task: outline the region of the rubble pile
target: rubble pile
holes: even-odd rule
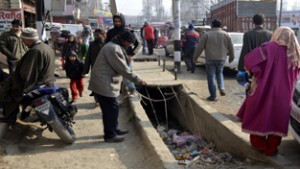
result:
[[[250,166],[254,161],[249,159],[243,160],[238,159],[234,157],[229,153],[219,152],[216,149],[215,145],[212,143],[208,143],[205,139],[200,136],[194,135],[186,131],[181,131],[177,129],[169,129],[168,131],[164,125],[158,125],[156,129],[162,139],[176,159],[179,165],[181,165],[185,168],[195,168],[199,169],[203,168],[208,169],[222,169],[235,167],[233,168],[238,169],[244,169],[249,168],[246,166]]]

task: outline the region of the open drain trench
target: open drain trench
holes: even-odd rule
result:
[[[133,98],[131,101],[138,120],[144,131],[144,137],[147,137],[150,143],[147,145],[152,145],[154,150],[158,152],[158,155],[164,166],[163,168],[171,168],[184,166],[185,168],[202,167],[221,168],[225,166],[230,167],[238,165],[242,167],[250,165],[262,165],[260,164],[248,159],[245,161],[244,157],[251,156],[259,157],[257,159],[265,159],[252,149],[245,142],[238,139],[236,135],[231,133],[228,128],[224,127],[219,121],[228,123],[227,119],[215,110],[203,103],[195,94],[187,92],[182,85],[175,85],[173,86],[150,86],[144,87],[139,90],[140,95],[140,99]]]

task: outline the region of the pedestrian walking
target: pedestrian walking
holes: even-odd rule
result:
[[[153,55],[154,41],[155,36],[154,35],[154,29],[150,24],[149,22],[146,22],[144,28],[143,32],[143,36],[145,39],[147,43],[148,51],[148,55]]]
[[[102,116],[104,128],[104,138],[105,142],[121,142],[125,139],[119,135],[128,134],[128,131],[120,130],[118,127],[118,120],[119,108],[116,97],[119,95],[122,80],[122,76],[140,85],[145,85],[146,83],[142,80],[128,68],[126,49],[135,42],[136,38],[134,34],[129,31],[125,31],[113,39],[102,47],[93,67],[91,73],[90,83],[88,88],[95,94],[96,100],[98,100],[102,111]]]
[[[53,50],[50,46],[39,40],[38,33],[36,29],[30,28],[25,28],[22,32],[20,36],[23,42],[29,49],[20,60],[16,67],[15,72],[6,79],[4,81],[1,86],[8,86],[7,91],[0,90],[5,93],[0,93],[0,95],[5,99],[0,101],[5,103],[4,106],[3,113],[8,123],[16,123],[17,115],[19,111],[19,106],[23,99],[24,93],[27,93],[34,89],[38,88],[39,86],[44,85],[49,87],[53,86],[55,65],[55,55]]]
[[[185,42],[184,49],[184,57],[185,63],[187,67],[187,71],[191,71],[191,73],[194,73],[195,71],[195,66],[196,68],[194,61],[193,62],[193,58],[195,51],[196,47],[197,47],[200,36],[199,33],[197,33],[194,29],[194,27],[191,23],[188,27],[188,30],[185,34],[186,44]]]
[[[70,80],[70,88],[73,102],[77,101],[78,97],[78,94],[81,98],[84,89],[84,85],[83,70],[83,62],[78,59],[78,56],[76,52],[74,51],[70,51],[68,58],[69,61],[65,63],[65,67],[66,75]]]
[[[104,45],[105,44],[106,34],[104,30],[100,29],[96,29],[94,32],[94,41],[91,42],[86,55],[84,65],[84,74],[88,74],[90,70],[93,66],[98,55],[101,49]]]
[[[120,34],[126,30],[125,27],[126,24],[124,15],[121,13],[116,13],[115,15],[114,13],[112,20],[113,18],[113,22],[114,26],[112,29],[110,29],[107,31],[105,43],[107,43],[111,41],[114,37]]]
[[[145,55],[146,53],[146,41],[143,35],[145,24],[146,26],[146,21],[143,26],[142,28],[141,26],[140,32],[140,36],[142,40],[142,54]]]
[[[15,67],[19,61],[26,52],[28,49],[24,43],[23,43],[21,38],[20,37],[22,29],[22,21],[18,19],[14,19],[11,23],[12,27],[10,30],[11,31],[5,32],[3,33],[0,38],[0,52],[2,52],[7,58],[7,62],[10,75],[14,71]],[[0,69],[2,69],[1,66]]]
[[[237,117],[242,121],[242,131],[250,134],[250,144],[262,153],[268,156],[276,155],[278,151],[278,146],[280,145],[282,137],[287,136],[291,109],[292,105],[292,96],[295,84],[298,78],[300,65],[300,47],[293,30],[287,27],[278,27],[275,31],[270,41],[256,48],[246,55],[245,60],[245,69],[251,73],[253,77],[248,95],[244,101],[237,114]]]
[[[200,40],[198,47],[196,49],[194,56],[194,64],[204,49],[205,53],[206,64],[205,62],[207,76],[208,86],[209,91],[210,95],[207,99],[209,101],[216,101],[216,89],[215,80],[216,78],[218,88],[221,96],[226,96],[225,90],[223,72],[224,64],[227,58],[227,53],[229,56],[229,64],[234,60],[234,49],[233,44],[231,38],[221,27],[221,21],[217,19],[212,21],[211,27],[212,25],[212,30],[204,33]]]
[[[266,42],[270,41],[272,36],[272,32],[269,31],[264,28],[263,26],[265,19],[264,15],[262,14],[255,14],[252,19],[255,26],[256,27],[252,30],[244,34],[243,41],[243,45],[240,56],[238,66],[238,70],[241,71],[245,71],[244,66],[244,60],[245,56],[255,48]]]
[[[83,40],[83,44],[84,43],[87,45],[85,46],[89,46],[90,39],[91,40],[93,40],[92,32],[91,28],[87,26],[83,23],[82,24],[83,29],[81,35],[81,36]]]
[[[71,51],[75,51],[78,54],[79,49],[78,44],[75,39],[75,36],[71,34],[72,35],[69,35],[66,42],[64,42],[62,52],[62,68],[64,71],[64,67],[65,63],[69,61],[68,58],[70,54]]]
[[[84,60],[86,56],[88,49],[88,48],[87,44],[83,43],[83,41],[82,37],[78,37],[77,36],[76,41],[78,45],[78,55],[80,60]]]
[[[104,30],[100,29],[96,29],[94,32],[94,38],[95,38],[93,42],[91,42],[86,55],[84,64],[84,68],[83,72],[84,74],[88,74],[91,69],[92,69],[96,59],[102,47],[104,46],[106,37],[106,33]],[[95,98],[95,106],[99,105],[98,104],[98,102]],[[93,92],[92,94],[91,92],[90,96],[94,96]]]
[[[118,13],[113,16],[113,18],[114,28],[110,29],[107,33],[106,42],[107,43],[113,38],[122,33],[126,31],[129,31],[135,35],[136,39],[136,40],[133,44],[133,46],[128,47],[126,50],[128,62],[127,61],[128,66],[132,69],[133,63],[133,56],[137,54],[138,53],[140,49],[142,44],[140,40],[134,32],[134,30],[127,26],[128,27],[125,27],[126,25],[125,19],[123,14],[122,13]],[[136,90],[134,83],[131,83],[130,80],[128,80],[124,79],[124,84],[127,85],[130,95],[133,96]],[[122,88],[121,93],[125,94],[125,87],[122,82]]]

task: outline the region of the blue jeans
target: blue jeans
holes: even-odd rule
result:
[[[184,58],[186,66],[187,66],[187,70],[191,70],[192,74],[195,70],[195,66],[196,67],[194,62],[193,61],[193,56],[196,48],[185,48]]]
[[[218,88],[219,89],[224,89],[224,82],[223,71],[225,60],[206,60],[206,71],[207,75],[208,87],[210,94],[211,97],[216,98],[216,92],[215,77],[217,82]]]

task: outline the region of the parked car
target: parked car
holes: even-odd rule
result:
[[[290,122],[289,130],[290,132],[296,140],[300,143],[300,80],[298,80],[298,82],[296,84],[293,96],[292,103],[292,108]]]
[[[175,31],[174,31],[171,36],[167,41],[165,47],[165,55],[168,56],[173,56],[174,54],[174,45],[175,35]],[[202,35],[207,31],[211,29],[211,27],[206,25],[202,26],[196,26],[198,25],[194,26],[194,30],[198,32],[201,38],[201,34]],[[181,31],[181,50],[182,48],[181,53],[182,51],[181,55],[183,56],[183,49],[185,42],[186,41],[184,36],[185,34],[188,29],[186,28],[182,28]]]
[[[57,23],[53,22],[51,23],[47,22],[46,25],[46,35],[49,40],[53,37],[51,36],[56,36],[60,32],[62,28],[62,24],[61,23]]]
[[[234,47],[235,53],[235,57],[233,61],[234,62],[229,63],[228,60],[225,62],[224,66],[227,67],[233,68],[237,68],[241,51],[243,44],[243,39],[244,33],[236,32],[228,32],[232,40]],[[198,57],[198,62],[202,64],[205,64],[205,59],[204,50],[199,58]]]
[[[71,34],[77,36],[81,36],[81,32],[83,31],[83,27],[82,24],[62,24],[62,28],[63,30],[67,30],[70,31]],[[90,25],[85,25],[91,30],[92,30]]]
[[[202,35],[207,31],[211,29],[211,26],[205,25],[201,26],[195,25],[194,28],[194,30],[198,32],[200,35],[201,36]]]
[[[176,32],[174,30],[173,33],[172,33],[170,38],[168,39],[167,40],[165,46],[165,56],[169,57],[170,56],[174,56],[174,44]],[[182,44],[182,39],[181,41],[181,51],[183,56],[182,47],[183,47]],[[183,35],[183,31],[181,31],[181,39],[183,38],[184,34]]]

